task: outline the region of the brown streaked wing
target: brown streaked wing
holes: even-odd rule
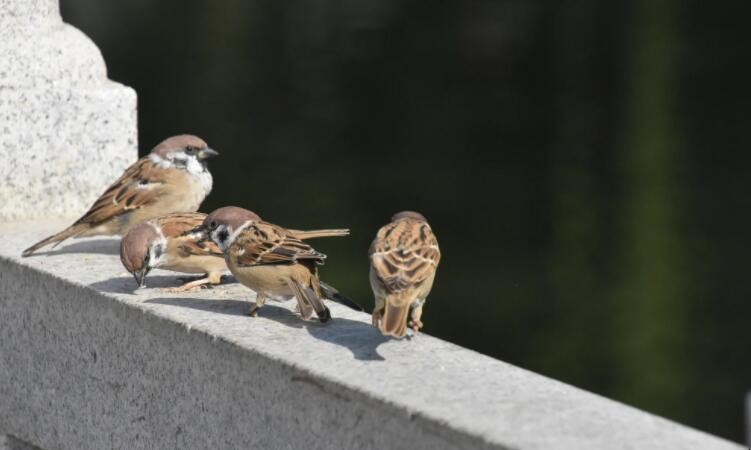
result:
[[[203,223],[206,216],[206,214],[194,212],[180,212],[164,215],[152,220],[158,223],[163,233],[167,237],[172,237],[186,234]]]
[[[203,256],[210,256],[223,257],[223,254],[218,246],[210,240],[198,241],[193,235],[185,235],[174,238],[178,241],[178,246],[177,246],[180,256],[187,257],[192,255]]]
[[[238,266],[251,266],[267,264],[294,263],[300,260],[312,260],[320,265],[327,257],[299,239],[289,234],[281,227],[262,221],[253,223],[243,230],[231,247],[230,250],[236,258]]]
[[[223,254],[217,244],[209,239],[199,241],[197,235],[190,233],[193,229],[201,225],[206,216],[204,213],[173,213],[154,219],[160,226],[163,234],[167,237],[175,240],[180,256],[187,257],[192,255],[203,256],[212,256],[223,257]]]
[[[388,224],[380,229],[370,249],[370,257],[372,266],[377,276],[389,292],[398,293],[420,284],[434,274],[441,256],[436,237],[426,222],[413,220],[401,220]]]
[[[128,168],[119,179],[112,184],[96,201],[85,215],[78,220],[76,224],[86,223],[91,224],[97,224],[123,213],[143,207],[153,201],[161,192],[161,186],[164,182],[164,174],[148,157],[144,157]]]

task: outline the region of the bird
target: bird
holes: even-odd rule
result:
[[[209,284],[215,285],[221,282],[222,274],[228,271],[222,252],[216,244],[209,240],[201,240],[200,235],[191,231],[202,224],[206,216],[204,213],[190,212],[188,213],[172,213],[142,222],[133,228],[122,238],[120,248],[120,259],[124,266],[134,277],[139,288],[144,287],[146,275],[155,267],[177,272],[206,274],[181,286],[167,289],[170,292],[188,291]]]
[[[437,239],[423,214],[412,211],[403,211],[394,215],[389,223],[380,228],[369,250],[370,267],[370,282],[375,298],[375,305],[372,315],[372,324],[380,329],[382,334],[399,338],[406,336],[408,324],[416,334],[423,326],[421,319],[423,307],[432,287],[441,255]]]
[[[215,285],[221,282],[222,274],[228,271],[223,254],[216,243],[207,239],[201,239],[201,235],[192,231],[203,223],[207,215],[203,213],[172,213],[142,222],[133,228],[122,238],[120,248],[120,258],[124,266],[134,277],[138,287],[144,287],[145,278],[152,269],[159,268],[177,272],[206,274],[204,276],[186,283],[181,286],[167,289],[168,292],[180,292],[192,290],[208,284]],[[347,236],[350,230],[342,229],[304,231],[298,230],[287,230],[300,239],[309,239],[328,236]]]
[[[27,257],[46,245],[54,244],[53,248],[68,238],[103,235],[123,235],[140,222],[172,212],[192,212],[197,211],[201,203],[211,191],[213,180],[207,166],[207,159],[219,155],[216,151],[208,147],[205,141],[194,135],[177,135],[166,139],[152,149],[149,155],[142,157],[127,169],[94,203],[87,212],[70,226],[62,231],[46,238],[23,251],[22,256]]]
[[[330,309],[323,302],[324,298],[340,302],[355,310],[363,310],[360,306],[340,294],[331,286],[320,281],[318,268],[327,257],[301,240],[313,237],[338,236],[345,230],[317,230],[308,232],[297,230],[289,230],[277,225],[264,221],[254,212],[239,207],[227,206],[216,210],[209,214],[197,230],[216,243],[223,252],[228,268],[238,281],[256,292],[256,299],[249,312],[254,317],[267,300],[285,300],[295,296],[298,310],[304,320],[310,319],[314,313],[322,323],[331,319]]]

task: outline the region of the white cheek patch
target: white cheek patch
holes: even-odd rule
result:
[[[213,186],[213,179],[210,173],[202,163],[198,159],[195,155],[188,155],[183,152],[168,152],[165,159],[155,154],[150,154],[149,158],[158,168],[180,168],[197,178],[204,192],[204,197],[208,195],[211,191]]]
[[[195,175],[199,175],[204,172],[204,167],[198,160],[196,156],[183,155],[182,155],[186,161],[186,170],[190,173]]]
[[[209,194],[213,185],[213,179],[210,173],[202,163],[198,160],[196,156],[188,156],[186,167],[187,172],[195,176],[199,179],[205,195]]]
[[[149,266],[153,268],[162,266],[166,261],[166,253],[167,243],[165,238],[161,238],[152,245],[149,250],[150,252]]]
[[[150,222],[149,223],[152,228],[156,231],[158,235],[158,239],[151,245],[149,249],[150,255],[149,264],[152,268],[161,266],[165,262],[166,258],[167,240],[162,232],[161,228]]]
[[[151,154],[147,157],[159,168],[168,168],[173,167],[173,163],[169,160],[163,158],[158,155],[154,154]]]
[[[224,253],[227,249],[231,244],[229,240],[229,231],[227,225],[220,225],[210,233],[211,240],[217,244]],[[224,237],[222,240],[222,235]]]

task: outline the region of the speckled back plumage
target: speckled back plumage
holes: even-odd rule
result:
[[[373,268],[388,294],[395,294],[416,287],[434,274],[440,260],[441,255],[436,238],[427,222],[411,217],[404,217],[390,223],[381,228],[371,246],[369,254]]]
[[[327,256],[314,249],[309,245],[291,234],[283,228],[267,222],[260,221],[249,224],[234,241],[229,250],[236,260],[239,266],[251,266],[267,264],[290,264],[308,260],[322,265]]]

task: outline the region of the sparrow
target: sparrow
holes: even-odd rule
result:
[[[143,287],[146,276],[153,268],[160,268],[177,272],[206,274],[204,276],[174,288],[166,289],[170,292],[183,292],[209,284],[215,285],[220,283],[222,274],[228,270],[225,262],[224,255],[216,243],[202,238],[201,233],[191,232],[203,223],[206,217],[205,213],[173,213],[142,222],[130,230],[121,240],[120,257],[125,268],[134,276],[138,287]],[[313,231],[288,230],[300,239],[307,239],[326,236],[347,236],[350,230],[342,229]]]
[[[400,338],[404,336],[408,325],[416,332],[424,326],[421,320],[423,306],[431,290],[441,255],[437,240],[424,216],[413,211],[404,211],[393,215],[390,223],[380,228],[369,250],[370,267],[370,282],[375,298],[375,305],[372,315],[372,324],[380,329],[382,334]]]
[[[186,283],[179,287],[166,289],[171,292],[179,292],[191,290],[209,284],[215,285],[220,283],[222,274],[228,270],[222,252],[216,244],[208,240],[200,240],[200,235],[191,231],[203,223],[206,213],[173,213],[145,221],[132,228],[121,240],[120,258],[124,266],[134,277],[139,287],[144,287],[145,276],[155,267],[177,272],[205,274],[205,276]]]
[[[262,220],[257,214],[241,208],[229,206],[217,209],[206,217],[202,225],[197,230],[217,244],[224,254],[225,260],[230,271],[240,283],[256,292],[256,299],[248,314],[254,317],[267,300],[284,300],[295,297],[300,314],[305,321],[315,313],[322,323],[331,319],[330,309],[322,302],[325,298],[340,302],[356,310],[363,310],[358,305],[340,294],[333,288],[319,280],[318,266],[323,264],[326,256],[301,240],[314,237],[340,236],[344,230],[324,230],[308,231],[290,230]]]
[[[211,190],[213,179],[207,167],[207,159],[219,155],[201,139],[191,135],[179,135],[168,138],[155,147],[150,153],[133,164],[98,198],[87,212],[68,228],[37,243],[22,252],[23,257],[29,256],[42,247],[52,243],[56,246],[67,238],[75,237],[106,235],[123,235],[140,222],[172,212],[196,212],[201,203]]]

